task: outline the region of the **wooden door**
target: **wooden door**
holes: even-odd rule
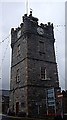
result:
[[[16,102],[16,115],[19,111],[19,102]]]

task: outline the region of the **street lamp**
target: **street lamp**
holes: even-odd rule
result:
[[[13,89],[13,112],[14,110],[14,87]]]
[[[38,116],[40,112],[39,108],[40,110],[40,106],[36,101],[36,103],[38,114]]]
[[[39,116],[40,112],[40,107],[42,107],[42,105],[39,101],[38,103],[36,102],[37,109],[38,113]]]
[[[63,105],[62,104],[63,94],[59,94],[58,97],[60,99],[61,107],[61,115],[63,119]]]

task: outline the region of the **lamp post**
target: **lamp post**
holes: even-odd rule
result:
[[[42,107],[42,103],[38,102],[36,102],[37,110],[39,116],[40,114],[40,107]]]
[[[63,98],[63,94],[59,94],[58,97],[60,99],[61,111],[61,115],[63,119],[63,104],[62,100]]]
[[[13,112],[14,110],[14,87],[13,89]]]
[[[40,107],[39,103],[36,102],[37,110],[39,116],[40,111]]]
[[[48,107],[47,96],[46,97],[46,104],[47,116],[48,114]]]

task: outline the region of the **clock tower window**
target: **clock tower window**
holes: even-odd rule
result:
[[[16,83],[20,82],[20,71],[21,70],[17,69],[16,76]]]
[[[44,42],[40,41],[39,42],[39,51],[40,53],[44,53]]]
[[[46,80],[47,77],[46,72],[46,68],[45,67],[41,67],[41,80]]]
[[[20,43],[17,47],[17,58],[20,54]]]

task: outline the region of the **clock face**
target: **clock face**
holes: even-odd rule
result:
[[[42,35],[43,33],[44,35],[44,30],[42,28],[38,27],[37,30],[38,33]]]
[[[17,36],[18,39],[21,35],[21,31],[22,30],[18,31]]]

